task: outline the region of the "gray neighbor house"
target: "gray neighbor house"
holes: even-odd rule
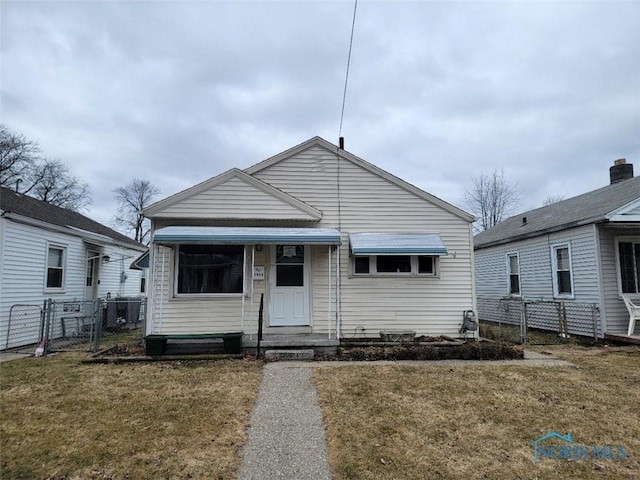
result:
[[[640,343],[640,325],[634,325],[625,301],[640,305],[640,177],[633,177],[633,165],[620,158],[610,169],[610,185],[557,203],[516,215],[475,236],[474,240],[476,293],[479,319],[487,321],[501,321],[506,305],[530,300],[555,305],[559,311],[570,312],[576,307],[590,305],[593,313],[594,325],[590,328],[570,323],[566,333],[596,336],[600,338]]]

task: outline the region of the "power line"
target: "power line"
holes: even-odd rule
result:
[[[349,72],[353,41],[357,8],[357,0],[355,0],[354,5],[353,17],[349,48],[344,88],[340,120],[339,133],[338,137],[341,137],[345,106],[346,100]]]

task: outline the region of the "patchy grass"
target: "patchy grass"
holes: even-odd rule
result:
[[[41,358],[31,358],[3,363],[0,385],[1,478],[6,479],[203,479],[233,479],[239,466],[241,447],[245,440],[245,431],[257,393],[261,372],[261,365],[247,361],[192,362],[104,365],[82,365],[78,363],[87,354],[67,353]]]
[[[316,369],[315,377],[327,427],[330,461],[337,479],[467,479],[471,478],[508,479],[555,479],[559,478],[602,479],[638,478],[640,470],[640,349],[620,351],[613,349],[599,355],[583,355],[584,349],[573,347],[564,354],[561,349],[553,350],[565,359],[575,363],[576,367],[483,366],[346,366],[339,368],[324,367]],[[576,443],[590,445],[625,445],[629,457],[624,460],[558,460],[544,459],[534,464],[532,441],[550,431],[571,432]]]

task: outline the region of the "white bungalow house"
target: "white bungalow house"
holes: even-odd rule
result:
[[[394,176],[317,136],[245,170],[233,169],[147,207],[143,213],[152,220],[152,241],[150,250],[151,304],[147,334],[181,335],[244,331],[245,343],[256,337],[261,297],[264,301],[264,333],[306,336],[336,340],[356,336],[378,336],[383,330],[410,330],[419,335],[459,335],[464,311],[474,310],[472,216],[446,202]]]
[[[621,158],[610,169],[610,184],[599,189],[556,203],[511,217],[475,237],[475,271],[479,316],[480,320],[496,320],[496,310],[490,306],[500,299],[538,299],[562,304],[565,309],[581,304],[594,306],[597,317],[596,336],[627,341],[640,340],[640,326],[631,322],[630,310],[625,306],[625,300],[640,306],[640,177],[633,177],[633,166]],[[591,326],[582,332],[577,324],[570,333],[591,335]]]
[[[78,302],[91,301],[99,297],[139,296],[144,270],[130,270],[130,263],[146,250],[145,246],[115,231],[76,212],[54,206],[25,195],[18,194],[7,188],[0,187],[0,349],[36,342],[38,338],[39,319],[25,318],[26,306],[39,311],[46,299],[62,302]],[[21,328],[23,333],[17,343],[7,335],[8,330],[15,332]],[[24,322],[34,322],[32,327],[24,328]]]

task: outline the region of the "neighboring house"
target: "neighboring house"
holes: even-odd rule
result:
[[[514,216],[475,236],[475,264],[476,286],[480,319],[495,320],[483,305],[487,299],[514,298],[538,298],[561,301],[566,305],[587,303],[596,305],[600,320],[599,337],[628,335],[629,315],[622,297],[624,295],[635,301],[640,301],[640,177],[633,177],[633,166],[620,159],[610,170],[610,185],[563,201]]]
[[[458,336],[464,310],[474,310],[472,216],[324,140],[318,136],[245,170],[233,169],[147,207],[143,213],[152,220],[152,241],[150,251],[150,319],[147,324],[147,334],[188,334],[242,331],[252,337],[257,331],[260,299],[264,293],[264,325],[266,334],[321,334],[326,338],[378,336],[381,330],[413,330],[419,335],[441,335]]]
[[[54,206],[28,196],[19,194],[0,186],[0,347],[4,349],[11,307],[15,305],[29,305],[42,306],[45,299],[51,298],[56,301],[87,301],[106,296],[139,296],[143,271],[129,269],[130,263],[146,250],[145,246],[111,229],[76,212]]]

